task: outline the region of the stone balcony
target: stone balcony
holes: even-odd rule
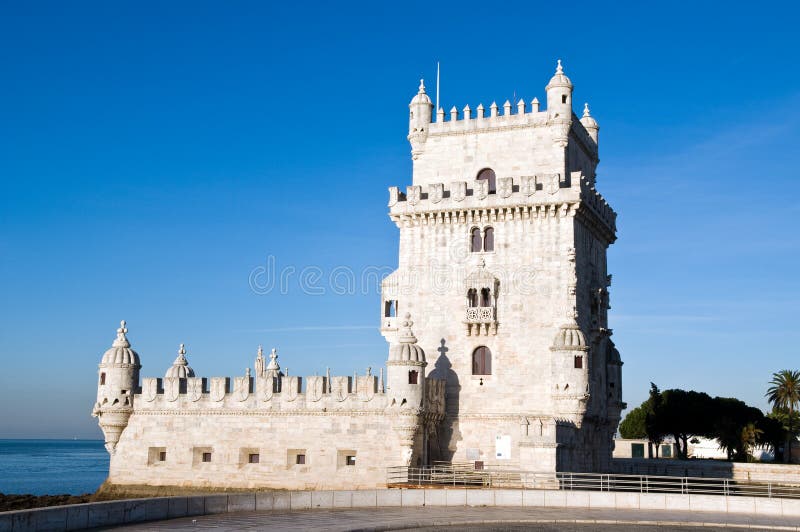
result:
[[[496,308],[492,306],[484,306],[480,307],[467,307],[465,313],[465,319],[466,331],[468,336],[495,335],[497,331]]]

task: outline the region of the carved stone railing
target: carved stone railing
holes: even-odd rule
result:
[[[467,307],[465,314],[466,331],[468,336],[477,336],[490,334],[495,335],[497,331],[496,308],[493,306],[484,306],[482,307]]]

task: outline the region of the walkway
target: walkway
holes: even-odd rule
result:
[[[420,508],[383,508],[336,510],[317,510],[231,513],[175,519],[122,527],[113,529],[128,531],[190,530],[204,529],[293,531],[307,530],[320,531],[334,531],[369,530],[376,531],[399,530],[431,530],[435,527],[444,527],[451,532],[458,530],[479,531],[519,531],[523,530],[546,531],[630,531],[637,530],[678,531],[696,531],[702,526],[704,531],[740,529],[800,531],[800,522],[795,518],[716,513],[602,509],[494,507],[424,507]]]

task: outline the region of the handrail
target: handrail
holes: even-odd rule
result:
[[[393,466],[387,468],[387,486],[396,487],[426,485],[531,489],[546,489],[604,491],[630,491],[644,493],[706,494],[732,496],[752,496],[772,498],[800,498],[800,486],[772,482],[738,481],[728,478],[618,474],[565,472],[531,472],[507,467],[487,466],[483,469],[475,469],[473,464],[455,464],[439,462],[429,466],[419,467]]]

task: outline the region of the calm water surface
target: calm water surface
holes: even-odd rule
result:
[[[100,440],[0,440],[0,493],[29,494],[41,495],[48,494],[80,494],[94,492],[106,478],[109,464],[109,456]]]

